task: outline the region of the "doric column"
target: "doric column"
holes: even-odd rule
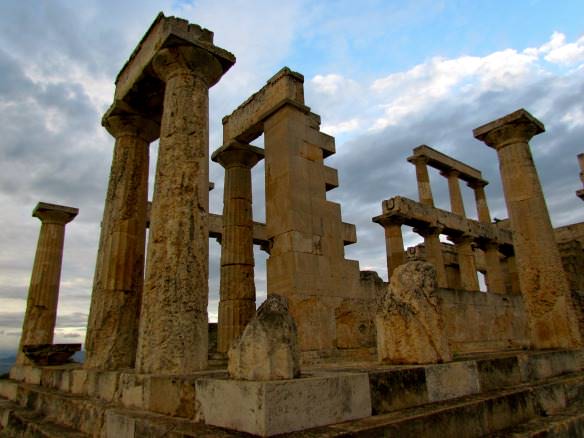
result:
[[[225,169],[223,225],[221,248],[220,294],[218,326],[218,342],[217,351],[226,353],[235,338],[239,337],[247,324],[256,313],[255,300],[256,296],[254,276],[252,197],[251,168],[265,156],[263,150],[246,144],[233,142],[216,150],[212,157],[213,161],[220,163]]]
[[[501,264],[499,251],[497,243],[492,242],[486,242],[484,246],[486,269],[486,282],[488,292],[497,293],[505,293],[506,289],[505,283],[505,279]],[[474,181],[468,184],[474,191],[478,218],[479,222],[489,224],[491,223],[491,218],[488,206],[484,187],[487,185],[487,181]]]
[[[580,171],[580,179],[583,185],[584,185],[584,153],[581,153],[577,155],[579,163]],[[578,197],[580,197],[583,201],[584,199],[584,189],[581,189],[576,192]]]
[[[33,211],[32,216],[40,219],[42,223],[38,241],[28,294],[27,304],[17,358],[17,363],[26,365],[29,361],[21,350],[24,345],[41,344],[51,344],[53,340],[57,309],[65,232],[65,225],[76,217],[79,209],[39,202]]]
[[[580,346],[580,335],[567,279],[564,272],[547,208],[528,142],[533,136],[545,131],[543,124],[526,111],[521,109],[513,113],[473,130],[474,136],[497,150],[505,198],[510,218],[521,289],[525,304],[532,345],[536,348],[574,348]]]
[[[465,290],[474,291],[478,291],[479,289],[475,259],[473,248],[473,239],[468,236],[450,236],[449,239],[453,241],[455,245],[457,254],[457,258],[459,266],[461,288]]]
[[[434,206],[433,198],[427,166],[427,159],[423,157],[416,156],[408,157],[408,160],[415,165],[417,182],[418,187],[419,199],[420,203],[425,205]]]
[[[184,374],[205,369],[208,361],[208,193],[209,189],[208,148],[209,136],[208,123],[208,89],[220,79],[224,71],[222,64],[211,52],[194,46],[178,46],[160,50],[152,61],[152,69],[165,84],[161,130],[151,216],[145,281],[142,304],[136,370],[143,373]]]
[[[441,173],[448,179],[448,184],[451,207],[451,211],[456,214],[466,217],[462,195],[460,188],[459,179],[459,173],[455,170],[451,170]]]
[[[149,158],[149,144],[159,136],[160,128],[158,124],[124,107],[123,102],[116,102],[103,117],[103,125],[116,140],[113,155],[107,194],[105,202],[86,340],[86,367],[112,370],[134,367],[138,335],[139,316],[143,285]]]
[[[402,227],[402,222],[395,218],[389,218],[377,222],[383,226],[385,235],[386,251],[388,275],[390,279],[394,270],[399,266],[405,263],[407,259],[407,256],[405,252],[401,227]]]
[[[437,277],[437,282],[439,287],[444,288],[448,287],[447,277],[445,267],[441,245],[439,238],[440,233],[440,229],[433,227],[426,228],[414,228],[414,231],[423,237],[426,251],[426,257],[427,261],[435,266]]]

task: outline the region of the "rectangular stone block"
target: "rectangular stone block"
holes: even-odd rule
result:
[[[428,398],[430,402],[451,399],[480,392],[479,376],[475,362],[450,362],[450,363],[428,366],[426,369],[426,379],[428,391]]]
[[[371,416],[371,401],[368,376],[364,373],[360,374],[344,373],[344,374],[298,378],[293,380],[259,382],[215,379],[199,379],[196,386],[197,399],[200,404],[206,424],[233,429],[262,436],[270,436],[281,433],[290,432]]]
[[[0,397],[2,397],[12,401],[15,401],[17,397],[18,383],[14,381],[6,379],[0,379]]]

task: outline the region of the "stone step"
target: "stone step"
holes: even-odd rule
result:
[[[580,405],[576,405],[568,408],[554,415],[542,417],[538,417],[534,419],[514,427],[489,435],[490,438],[524,438],[547,437],[567,438],[584,437],[584,408]]]
[[[377,436],[403,438],[418,438],[442,436],[462,438],[481,437],[518,426],[537,419],[542,415],[558,415],[568,406],[584,411],[584,373],[580,372],[547,380],[536,384],[525,384],[513,389],[492,391],[451,400],[433,403],[369,417],[362,419],[285,435],[291,437],[338,437],[342,436],[361,437]]]
[[[0,399],[0,437],[12,438],[21,437],[56,438],[87,438],[88,435],[75,430],[55,423],[48,420],[42,415],[21,407],[10,401]]]

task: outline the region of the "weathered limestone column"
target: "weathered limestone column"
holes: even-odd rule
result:
[[[460,188],[459,179],[459,173],[455,170],[450,170],[441,174],[446,177],[448,181],[449,195],[450,196],[451,210],[454,213],[466,217],[462,195]]]
[[[487,269],[486,282],[488,292],[497,293],[505,293],[506,289],[505,284],[505,279],[501,264],[498,245],[492,242],[488,242],[484,245],[485,259]],[[487,202],[484,188],[487,184],[486,181],[481,182],[475,181],[468,184],[474,191],[477,209],[477,213],[479,222],[491,224],[491,217]]]
[[[414,228],[414,231],[423,237],[426,250],[426,258],[428,262],[433,264],[436,271],[438,287],[444,288],[448,287],[447,277],[441,245],[439,238],[440,232],[439,228],[430,227],[428,228]]]
[[[185,374],[206,368],[208,360],[208,193],[209,189],[208,148],[209,137],[208,106],[208,89],[222,77],[224,68],[216,56],[205,49],[193,46],[178,46],[159,50],[152,62],[153,71],[165,82],[164,98],[156,176],[152,205],[146,272],[141,312],[136,368],[140,373]]]
[[[30,362],[22,352],[23,345],[42,344],[51,344],[53,340],[57,309],[65,232],[65,225],[76,217],[79,209],[69,207],[39,202],[33,211],[32,216],[40,219],[42,223],[39,236],[28,293],[27,304],[17,358],[17,364],[26,364]]]
[[[553,230],[537,172],[532,157],[528,141],[535,135],[544,132],[543,124],[522,108],[504,117],[477,128],[473,132],[474,136],[496,150],[499,158],[500,170],[507,207],[510,217],[520,282],[530,330],[530,337],[533,347],[540,349],[547,348],[575,348],[581,345],[581,341],[568,283],[562,266],[561,259],[555,240]]]
[[[584,185],[584,153],[581,153],[577,155],[579,163],[580,171],[580,179],[583,185]],[[584,199],[584,189],[581,189],[576,192],[578,197],[580,197],[583,201]]]
[[[256,312],[255,300],[256,296],[254,276],[253,233],[251,168],[264,157],[264,151],[251,145],[234,142],[217,149],[212,156],[213,161],[220,163],[225,169],[223,228],[221,247],[221,269],[217,351],[225,353],[229,350],[233,340],[240,336],[248,322],[252,319]]]
[[[415,165],[417,182],[419,195],[419,202],[425,205],[434,206],[433,196],[432,193],[427,165],[428,160],[426,158],[417,156],[408,157],[408,161]]]
[[[458,237],[449,237],[455,244],[460,273],[460,280],[462,289],[467,290],[478,291],[479,287],[475,260],[472,245],[472,240],[467,237],[462,236]],[[466,217],[459,181],[459,172],[452,170],[442,173],[447,178],[448,183],[451,207],[452,212],[461,216]]]
[[[439,287],[448,287],[446,273],[439,238],[439,233],[434,229],[423,230],[415,231],[424,237],[425,244],[428,261],[436,266],[437,282]],[[434,207],[434,203],[427,165],[428,160],[424,157],[414,156],[408,158],[409,162],[415,165],[419,197],[420,203]]]
[[[390,278],[396,268],[406,263],[407,259],[404,249],[403,237],[401,228],[402,224],[395,221],[388,221],[382,225],[384,225],[387,252],[387,256],[388,278]]]
[[[85,347],[86,353],[85,367],[114,370],[134,367],[138,335],[138,327],[144,275],[144,263],[148,186],[149,144],[159,136],[160,128],[158,124],[124,107],[123,103],[117,101],[104,116],[103,125],[116,139],[102,223]]]
[[[479,291],[480,289],[477,276],[477,272],[474,253],[472,245],[473,241],[472,237],[463,235],[461,236],[449,236],[449,239],[453,241],[455,245],[457,254],[457,258],[459,266],[461,288],[470,291]]]

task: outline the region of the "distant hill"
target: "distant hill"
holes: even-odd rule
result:
[[[14,363],[16,359],[16,353],[12,351],[8,352],[0,352],[0,375],[4,374],[9,372],[10,369]]]
[[[16,358],[16,352],[12,351],[7,352],[3,351],[0,351],[0,375],[7,374],[15,362]],[[84,361],[85,353],[84,351],[79,351],[73,357],[73,361],[81,363]]]

